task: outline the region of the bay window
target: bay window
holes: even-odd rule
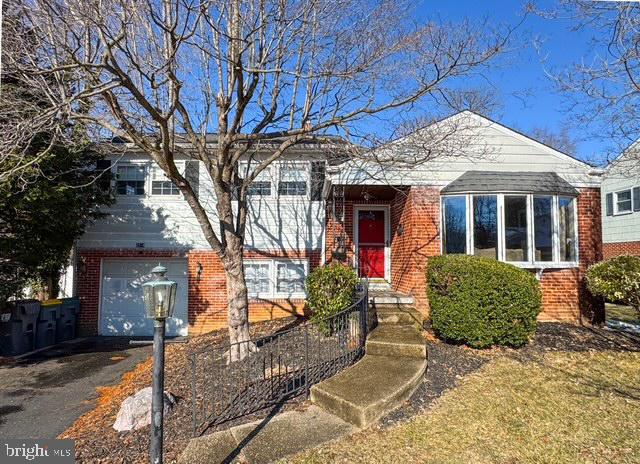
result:
[[[473,195],[473,255],[496,258],[498,257],[498,245],[497,238],[498,234],[497,213],[497,195]]]
[[[529,261],[528,254],[529,245],[528,232],[527,197],[523,195],[517,196],[504,196],[504,203],[505,243],[505,260],[513,262],[524,262]]]
[[[442,196],[442,250],[444,254],[467,254],[493,258],[527,267],[575,266],[578,260],[576,198],[572,196],[527,194],[458,194]]]
[[[559,239],[560,261],[576,261],[576,233],[574,225],[576,220],[575,213],[574,199],[569,197],[559,197],[558,200],[559,224]]]
[[[464,254],[466,251],[466,223],[467,219],[466,196],[448,196],[443,198],[443,217],[445,226],[443,236],[443,249],[446,254]]]
[[[553,261],[553,223],[552,206],[553,198],[550,196],[533,196],[534,230],[535,252],[534,261],[547,262]]]

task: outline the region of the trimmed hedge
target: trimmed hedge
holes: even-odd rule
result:
[[[635,310],[640,312],[640,257],[622,255],[593,265],[588,268],[586,275],[587,286],[594,295],[600,296],[611,302],[625,304],[633,307]]]
[[[440,337],[453,342],[464,343],[477,349],[496,345],[511,346],[515,347],[525,345],[535,332],[537,315],[541,312],[541,293],[539,283],[532,273],[509,264],[486,258],[463,255],[445,255],[428,259],[427,280],[431,319],[434,330]]]
[[[358,280],[355,270],[350,267],[340,264],[335,263],[327,266],[318,267],[311,272],[306,280],[307,302],[313,314],[311,318],[312,322],[316,323],[322,330],[326,329],[321,321],[346,309],[353,304],[353,300]]]

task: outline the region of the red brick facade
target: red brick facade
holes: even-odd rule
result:
[[[604,259],[608,259],[619,256],[623,255],[640,256],[640,241],[634,241],[630,242],[606,243],[603,244],[603,254]]]
[[[338,224],[333,220],[332,211],[327,210],[325,250],[327,261],[334,259],[333,251],[337,249],[336,236],[344,237],[344,260],[354,264],[354,205],[387,205],[390,213],[391,283],[394,289],[414,296],[418,310],[428,315],[425,274],[428,257],[440,255],[440,200],[439,189],[432,187],[414,187],[397,190],[392,200],[361,201],[356,199],[345,200],[345,224]],[[220,259],[212,251],[198,250],[184,252],[169,250],[123,250],[95,249],[79,251],[81,265],[78,269],[78,295],[83,303],[79,323],[82,334],[95,334],[98,328],[101,259],[106,258],[138,258],[185,257],[188,263],[189,333],[197,334],[226,326],[226,283]],[[543,312],[539,319],[578,322],[582,317],[599,323],[604,315],[602,302],[591,297],[584,284],[584,273],[589,265],[602,259],[602,254],[599,189],[582,189],[578,198],[579,268],[545,269],[541,277],[541,285],[543,293]],[[250,321],[257,321],[303,313],[305,304],[303,300],[276,300],[251,300],[250,305]],[[310,270],[321,264],[321,250],[299,252],[265,251],[246,251],[245,258],[252,259],[285,257],[295,259],[309,259]],[[198,277],[198,264],[202,265],[202,274]]]
[[[389,205],[390,211],[391,246],[391,283],[393,288],[400,292],[413,295],[418,309],[428,315],[428,301],[426,291],[425,271],[429,257],[441,254],[440,233],[440,200],[439,189],[432,187],[413,187],[397,191],[392,201],[366,201],[349,200],[345,202],[345,220],[344,225],[347,262],[353,262],[355,247],[353,240],[353,205]],[[545,269],[541,277],[541,286],[543,294],[543,311],[539,319],[578,322],[582,316],[587,320],[599,322],[603,316],[603,307],[601,302],[591,297],[584,284],[584,273],[589,265],[602,259],[600,211],[600,189],[582,189],[578,198],[579,268]],[[341,226],[334,224],[328,211],[327,244],[327,256],[331,256],[331,247],[334,242],[334,235],[339,233]]]
[[[226,283],[221,261],[213,251],[199,250],[184,252],[172,250],[155,250],[133,249],[126,250],[93,249],[78,251],[80,261],[77,292],[81,300],[82,310],[79,316],[79,331],[85,335],[97,334],[99,313],[101,276],[101,262],[103,258],[174,258],[183,257],[187,259],[188,277],[188,313],[190,334],[199,334],[226,326],[227,315],[226,308]],[[254,299],[250,301],[249,314],[250,321],[259,321],[288,316],[292,314],[304,314],[305,302],[301,299]],[[263,259],[283,257],[294,259],[308,259],[310,268],[318,267],[320,260],[320,251],[300,252],[265,251],[253,251],[249,250],[245,252],[246,259]],[[202,274],[198,277],[198,264],[202,264]]]

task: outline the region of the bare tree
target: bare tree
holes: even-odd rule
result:
[[[577,152],[577,143],[575,139],[571,134],[568,126],[562,125],[556,132],[548,127],[535,127],[527,134],[532,138],[546,145],[559,151],[572,156],[576,156]]]
[[[573,30],[589,34],[589,56],[577,57],[569,68],[558,70],[549,70],[549,75],[566,98],[568,103],[567,109],[575,125],[587,130],[592,135],[612,143],[613,158],[640,137],[640,3],[630,2],[575,0],[563,0],[554,11],[542,12],[546,17],[554,18],[561,15],[573,20]],[[636,164],[640,164],[640,157],[633,153]]]
[[[49,124],[53,121],[78,121],[105,134],[121,137],[149,155],[179,188],[197,219],[210,248],[221,258],[227,282],[229,331],[231,342],[241,342],[231,359],[243,358],[253,348],[248,331],[248,304],[242,257],[247,216],[247,189],[256,176],[293,147],[309,139],[333,144],[335,134],[348,137],[363,120],[405,108],[428,96],[435,102],[455,93],[460,78],[478,72],[504,50],[511,31],[492,29],[486,22],[475,27],[469,20],[458,24],[414,23],[409,1],[383,0],[60,0],[28,0],[16,5],[19,20],[4,25],[10,51],[29,46],[26,60],[12,60],[13,53],[7,54],[4,64],[32,86],[45,90],[50,105],[31,116],[21,128]],[[219,227],[215,226],[190,183],[177,169],[173,159],[180,153],[203,162],[212,181]],[[35,46],[11,31],[28,30]],[[218,133],[214,144],[206,134]]]

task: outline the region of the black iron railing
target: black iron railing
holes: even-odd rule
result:
[[[339,313],[320,321],[306,321],[292,328],[252,341],[258,349],[242,360],[228,363],[229,352],[238,348],[238,343],[209,347],[191,354],[192,380],[193,435],[200,435],[212,427],[284,402],[304,393],[308,395],[311,386],[336,374],[363,356],[367,333],[370,323],[368,308],[368,287],[365,281],[359,288],[353,305]]]

